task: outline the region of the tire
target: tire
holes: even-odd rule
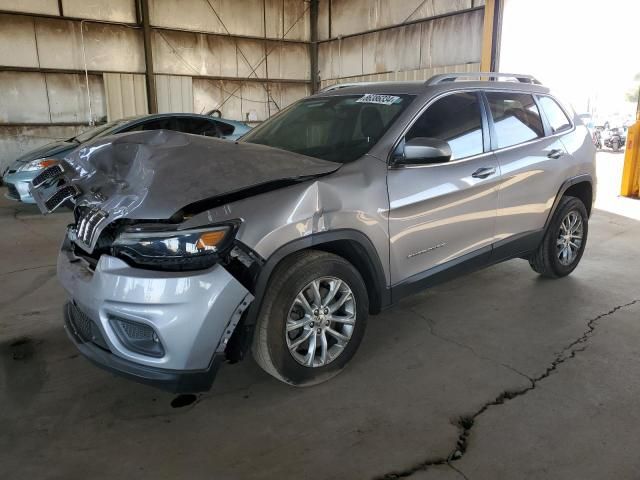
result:
[[[582,257],[587,240],[588,232],[588,216],[586,208],[582,201],[575,197],[563,196],[554,214],[541,243],[529,259],[530,267],[542,276],[549,278],[559,278],[569,275],[578,265]],[[571,214],[577,215],[582,225],[582,237],[578,248],[574,250],[575,256],[567,263],[569,257],[559,258],[561,248],[558,243],[564,241],[560,238],[563,221]]]
[[[294,386],[310,386],[324,382],[338,374],[353,357],[363,337],[368,317],[369,301],[364,281],[358,271],[345,259],[336,255],[320,251],[308,250],[291,255],[280,263],[272,274],[258,317],[253,339],[252,351],[254,358],[260,367],[279,380]],[[347,318],[355,312],[355,320],[353,325],[328,320],[335,316],[322,317],[314,316],[319,309],[313,307],[314,300],[309,301],[311,314],[301,318],[302,314],[309,311],[299,301],[293,302],[304,289],[306,296],[315,289],[306,290],[314,281],[318,282],[322,299],[326,299],[329,287],[340,285],[335,297],[334,305],[346,298],[342,306],[335,311],[336,318]],[[306,334],[311,335],[297,349],[306,349],[305,359],[298,351],[289,351],[291,347]],[[287,333],[287,324],[291,327],[296,322],[308,322],[302,327]],[[344,336],[350,335],[346,343],[332,336],[330,329]],[[315,354],[309,354],[312,335],[318,345]],[[322,349],[323,337],[327,339],[325,344],[329,347]],[[303,365],[310,358],[314,366]],[[326,360],[323,365],[322,351]],[[345,293],[348,289],[352,297]],[[328,321],[331,326],[325,326]]]

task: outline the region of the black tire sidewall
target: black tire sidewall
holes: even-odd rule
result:
[[[549,257],[549,261],[554,272],[559,277],[569,275],[579,264],[586,246],[588,235],[588,216],[586,208],[580,199],[573,197],[566,197],[567,199],[559,208],[553,220],[548,233],[547,243],[547,250]],[[562,221],[570,211],[574,211],[580,215],[583,223],[583,237],[581,246],[576,257],[572,263],[568,265],[563,265],[558,258],[556,251],[556,244]]]
[[[269,356],[274,367],[287,382],[296,385],[311,385],[319,383],[332,377],[342,370],[355,354],[364,335],[368,313],[368,299],[365,285],[359,273],[347,262],[341,259],[326,259],[319,261],[312,262],[297,271],[290,273],[275,296],[268,313],[267,341]],[[325,366],[312,368],[301,365],[294,359],[288,349],[285,337],[287,315],[296,295],[308,284],[319,277],[335,277],[347,283],[355,297],[356,309],[356,319],[354,331],[346,347],[337,358]]]

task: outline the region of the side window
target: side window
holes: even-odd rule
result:
[[[221,137],[233,134],[234,127],[217,121],[197,118],[179,118],[177,121],[177,130],[186,133],[211,137]]]
[[[497,148],[504,148],[539,138],[544,136],[544,130],[540,114],[532,96],[528,94],[505,92],[486,92],[497,138]]]
[[[130,128],[125,129],[126,132],[141,131],[157,130],[161,129],[172,130],[172,119],[168,118],[162,118],[160,119],[153,120],[146,122],[137,124]]]
[[[448,142],[452,151],[452,160],[459,159],[483,153],[482,117],[478,97],[475,93],[455,93],[446,96],[436,101],[424,112],[406,134],[405,141],[418,137],[428,137],[437,138]]]
[[[235,129],[234,126],[223,122],[215,121],[216,120],[208,122],[212,125],[209,128],[208,132],[212,130],[219,132],[221,136],[226,137],[232,135]],[[204,135],[209,136],[215,136],[208,133],[204,133]]]
[[[539,103],[554,133],[562,132],[571,128],[571,123],[566,114],[553,98],[542,96],[538,97]]]

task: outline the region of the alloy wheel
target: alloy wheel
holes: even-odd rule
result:
[[[583,223],[581,216],[577,211],[572,210],[565,216],[560,225],[559,233],[556,241],[557,257],[560,263],[565,266],[571,265],[577,257],[582,245],[584,232]]]
[[[285,336],[288,349],[290,353],[299,364],[309,367],[322,367],[332,362],[343,352],[353,333],[356,320],[356,305],[355,298],[351,289],[347,283],[335,277],[322,277],[314,280],[305,286],[296,296],[289,310],[287,319]]]

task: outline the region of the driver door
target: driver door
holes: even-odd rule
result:
[[[427,108],[410,128],[396,150],[395,157],[402,155],[404,142],[416,137],[430,137],[448,141],[452,151],[452,159],[442,163],[390,166],[388,174],[390,252],[392,285],[419,281],[442,269],[469,259],[481,262],[488,260],[495,233],[500,170],[494,154],[489,151],[488,127],[483,117],[484,108],[479,92],[455,92],[440,98]]]

